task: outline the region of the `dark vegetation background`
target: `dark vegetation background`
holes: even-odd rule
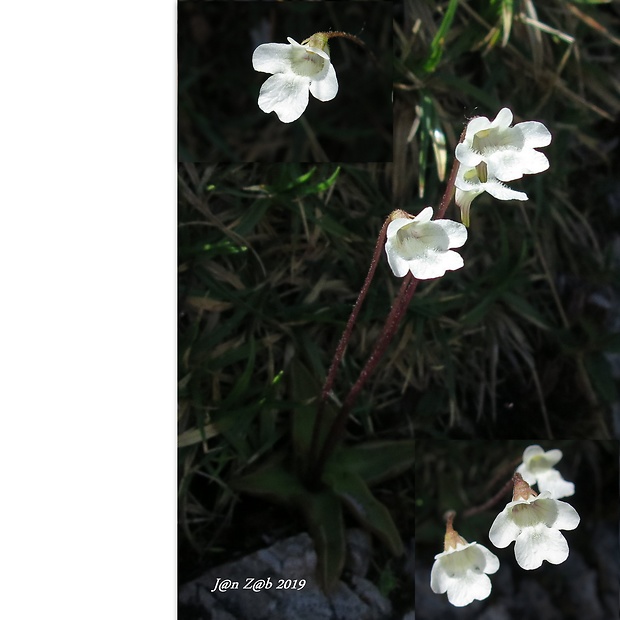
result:
[[[421,440],[498,439],[488,466],[500,462],[508,440],[533,440],[549,448],[562,439],[606,439],[620,436],[617,383],[620,336],[618,273],[620,194],[618,149],[620,98],[619,5],[578,2],[406,2],[396,5],[394,28],[394,164],[179,164],[179,578],[183,582],[205,570],[304,529],[302,519],[275,506],[236,495],[227,484],[233,475],[248,472],[287,441],[292,400],[291,360],[299,360],[319,391],[336,345],[365,276],[381,224],[394,207],[414,212],[439,202],[453,159],[454,147],[467,119],[480,113],[492,119],[504,104],[515,112],[515,121],[540,120],[550,129],[554,140],[545,150],[551,169],[510,184],[530,195],[527,203],[499,202],[484,194],[473,202],[464,268],[419,286],[396,338],[358,401],[348,426],[349,440],[415,438]],[[256,97],[264,76],[251,70],[251,30],[264,18],[278,29],[265,40],[303,37],[330,26],[356,32],[344,22],[308,27],[304,16],[299,36],[284,19],[283,8],[297,3],[247,3],[220,13],[216,36],[211,3],[179,5],[180,157],[208,161],[313,159],[311,134],[297,123],[287,127],[257,110]],[[366,361],[400,283],[382,260],[345,355],[333,395],[342,398]],[[312,100],[304,117],[331,159],[382,157],[383,137],[373,142],[375,124],[332,121],[331,112]],[[413,515],[423,514],[431,531],[424,539],[426,559],[435,554],[443,504],[416,513],[413,471],[376,488],[377,496],[387,505],[406,542],[414,536]],[[401,611],[410,608],[413,575],[406,572],[411,558],[395,560],[376,545],[370,577]],[[596,458],[579,442],[576,453],[600,480],[600,504],[610,515],[619,488],[612,484],[610,443],[602,443]],[[336,104],[353,92],[343,82],[337,57],[348,52],[352,63],[364,58],[361,51],[345,42],[331,49],[341,86]],[[210,77],[226,74],[222,58],[238,45],[235,78],[216,87]],[[355,106],[333,107],[334,114],[366,118],[365,100],[355,95]],[[432,463],[450,463],[449,454],[426,450]],[[456,463],[469,468],[467,453],[452,449]],[[585,557],[586,523],[575,533]],[[192,42],[197,27],[204,29],[202,47]],[[578,467],[573,480],[589,488]],[[347,132],[354,126],[363,132],[353,140]],[[359,88],[371,88],[356,70]],[[590,509],[579,495],[579,513]],[[341,3],[357,15],[357,3]],[[459,219],[454,204],[446,217]],[[360,150],[358,138],[374,144]]]
[[[618,520],[620,516],[618,493],[618,441],[567,440],[563,441],[459,441],[457,450],[454,441],[428,439],[416,441],[416,620],[440,620],[484,618],[488,620],[507,618],[566,620],[585,618],[597,620],[618,616],[620,575],[620,549],[618,541]],[[514,558],[514,543],[504,549],[498,549],[489,541],[488,532],[496,516],[512,498],[512,488],[500,497],[495,505],[470,517],[465,516],[466,509],[480,506],[497,494],[521,462],[524,449],[535,442],[546,450],[556,448],[562,450],[563,457],[556,467],[565,479],[575,484],[575,495],[560,499],[575,507],[581,519],[578,529],[562,532],[569,545],[569,557],[563,564],[553,566],[546,562],[538,569],[529,571],[521,569]],[[450,509],[457,510],[454,527],[468,542],[477,541],[500,558],[500,570],[491,577],[493,589],[489,598],[457,609],[447,601],[447,596],[434,594],[430,589],[430,571],[436,554],[442,552],[445,529],[443,514]]]
[[[392,157],[392,4],[388,2],[180,2],[178,9],[179,132],[179,161],[226,162],[253,161],[390,161]],[[262,43],[287,43],[287,35],[299,43],[316,32],[329,30],[346,32],[361,38],[375,58],[353,42],[340,38],[330,39],[330,53],[339,83],[338,95],[331,102],[320,102],[310,95],[309,105],[300,119],[289,124],[280,122],[275,113],[265,114],[257,106],[259,89],[271,74],[255,72],[252,66],[252,52]]]

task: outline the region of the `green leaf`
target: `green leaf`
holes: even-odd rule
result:
[[[315,189],[318,193],[326,190],[330,188],[334,184],[337,179],[341,169],[339,165],[329,178],[324,181],[320,182],[316,184]]]
[[[262,219],[271,205],[271,201],[266,200],[254,202],[254,205],[247,207],[238,225],[234,228],[234,232],[243,237],[247,235],[253,231],[255,227]]]
[[[342,506],[338,497],[330,489],[316,493],[307,492],[297,497],[297,504],[305,518],[315,545],[317,556],[317,565],[319,580],[325,590],[330,590],[338,582],[344,566],[346,554],[346,542]]]
[[[233,479],[230,483],[231,488],[236,491],[260,497],[273,502],[289,505],[293,504],[299,497],[307,492],[302,482],[293,472],[287,461],[280,457],[276,458],[256,471],[241,477]]]
[[[322,386],[301,361],[297,358],[292,359],[289,370],[291,382],[292,399],[297,403],[293,409],[291,430],[292,434],[293,450],[301,471],[306,471],[309,465],[308,459],[316,417],[318,400]],[[330,426],[335,416],[335,410],[329,402],[325,406],[321,433],[318,439],[321,445]]]
[[[513,0],[500,0],[500,15],[502,26],[502,47],[505,47],[509,41],[514,9],[514,4]]]
[[[445,45],[445,40],[455,15],[458,4],[458,0],[450,0],[450,2],[440,26],[430,46],[430,54],[424,65],[424,70],[431,73],[435,70],[441,59]]]
[[[237,455],[245,461],[250,459],[254,451],[250,442],[253,437],[253,424],[256,418],[261,413],[262,405],[258,402],[253,402],[249,405],[231,409],[223,409],[215,411],[211,413],[211,419],[214,427],[227,441],[234,449]]]
[[[371,486],[397,476],[408,470],[414,463],[414,440],[405,441],[385,441],[369,442],[354,446],[345,446],[335,451],[326,465],[326,472],[341,470],[349,472],[360,476],[365,483]]]
[[[386,507],[374,497],[366,484],[360,476],[346,471],[332,471],[324,475],[323,480],[345,504],[360,523],[376,535],[390,550],[393,554],[399,556],[404,552],[402,540],[398,531]]]
[[[252,335],[247,343],[248,351],[243,357],[247,359],[246,367],[235,383],[232,389],[222,402],[218,403],[218,407],[225,409],[243,399],[250,385],[251,380],[254,375],[254,369],[256,353],[256,341]]]
[[[540,328],[546,330],[552,329],[551,327],[540,313],[522,296],[513,292],[505,292],[501,297],[502,301],[513,310],[527,321]]]

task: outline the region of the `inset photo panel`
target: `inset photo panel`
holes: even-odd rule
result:
[[[178,160],[183,161],[220,162],[383,162],[392,160],[392,2],[377,1],[327,2],[318,1],[288,2],[223,2],[190,0],[178,4]]]
[[[581,620],[602,620],[618,617],[619,591],[619,557],[618,441],[614,440],[452,440],[429,439],[415,441],[416,538],[415,597],[416,620],[502,618]]]

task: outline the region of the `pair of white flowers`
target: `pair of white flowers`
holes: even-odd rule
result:
[[[497,548],[505,548],[515,541],[515,559],[524,570],[538,569],[544,560],[552,564],[560,564],[568,558],[569,552],[568,543],[559,530],[573,530],[579,525],[580,518],[575,508],[557,498],[574,494],[574,484],[565,481],[553,466],[563,457],[560,450],[545,451],[539,446],[528,446],[523,455],[523,461],[514,476],[513,498],[496,517],[489,531],[489,539]],[[454,531],[449,519],[444,540],[444,552],[436,555],[431,574],[431,589],[436,593],[446,593],[451,604],[460,607],[488,597],[492,588],[488,575],[496,573],[500,565],[498,557],[478,542],[469,543]],[[537,483],[542,493],[536,494],[526,480],[533,484]]]
[[[455,200],[461,209],[461,219],[465,225],[469,225],[469,212],[472,200],[485,191],[499,200],[528,200],[527,194],[512,189],[504,183],[521,178],[527,174],[536,174],[549,169],[549,162],[545,155],[534,149],[550,145],[552,135],[542,123],[535,121],[521,122],[512,127],[513,114],[509,108],[502,108],[493,121],[485,117],[477,117],[469,121],[463,141],[456,146],[455,155],[460,164],[455,182],[456,190]]]
[[[472,200],[485,191],[501,200],[515,199],[526,200],[528,195],[508,188],[503,182],[546,170],[549,166],[548,159],[534,148],[549,145],[552,136],[542,123],[534,121],[523,122],[511,127],[513,116],[509,108],[503,108],[492,122],[487,117],[476,117],[469,122],[462,142],[457,145],[455,152],[459,165],[455,182],[456,190],[456,202],[461,208],[462,224],[447,219],[431,220],[433,212],[431,207],[426,208],[414,218],[397,216],[388,225],[385,249],[390,266],[395,276],[402,277],[410,272],[418,279],[440,278],[446,271],[460,269],[464,264],[460,255],[452,250],[463,245],[467,239],[467,231],[465,227],[469,225],[469,212]]]

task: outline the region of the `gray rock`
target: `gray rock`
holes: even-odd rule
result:
[[[293,618],[297,620],[383,620],[389,618],[392,610],[389,600],[382,596],[374,585],[359,574],[353,574],[350,584],[340,581],[328,597],[316,582],[316,556],[312,541],[307,534],[300,534],[240,559],[211,570],[201,577],[181,587],[179,593],[179,619],[188,618],[210,620],[276,620]],[[356,572],[367,570],[371,549],[365,534],[349,533],[349,539],[354,545],[354,557],[351,568]]]

